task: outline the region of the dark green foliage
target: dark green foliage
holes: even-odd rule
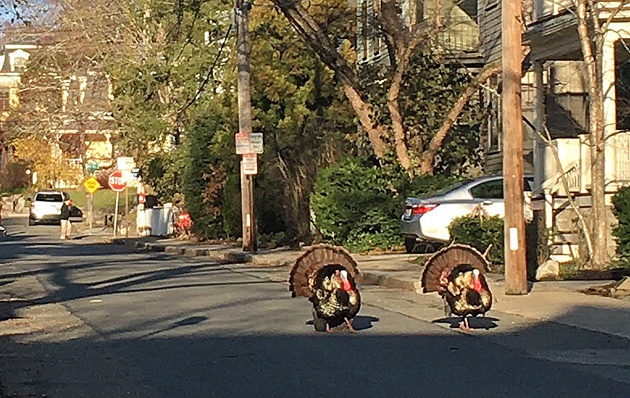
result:
[[[617,242],[617,247],[616,252],[621,261],[626,262],[630,262],[630,187],[622,187],[612,198],[613,209],[612,210],[618,222],[617,226],[613,229],[613,234]]]
[[[411,180],[401,168],[393,166],[389,167],[381,167],[370,160],[359,157],[345,160],[320,171],[311,196],[311,207],[315,216],[315,225],[325,241],[343,245],[353,251],[364,251],[378,247],[385,249],[402,245],[403,241],[400,232],[400,222],[405,196],[422,196],[430,194],[450,183],[454,179],[432,176],[424,176]]]
[[[466,244],[474,247],[483,254],[491,244],[492,245],[487,258],[493,263],[493,270],[500,271],[496,266],[504,264],[504,219],[498,216],[490,217],[468,216],[455,218],[449,226],[449,230],[452,242]]]
[[[170,202],[176,193],[181,191],[181,186],[182,178],[181,171],[184,160],[179,152],[174,152],[157,154],[146,164],[141,168],[141,175],[144,183],[148,184],[154,188],[161,202]]]
[[[381,168],[362,158],[350,158],[320,171],[311,196],[311,204],[315,217],[315,224],[325,241],[345,246],[352,250],[358,251],[378,247],[385,248],[400,245],[402,240],[398,228],[398,219],[400,211],[399,201],[387,175]]]
[[[215,114],[208,117],[199,119],[193,124],[189,134],[188,155],[184,172],[183,190],[186,200],[186,208],[193,220],[195,233],[205,238],[219,238],[240,234],[240,213],[236,222],[234,212],[235,198],[238,204],[240,210],[240,193],[227,195],[226,192],[234,190],[234,180],[240,192],[240,176],[234,165],[238,165],[238,159],[234,152],[231,134],[221,134],[222,122]],[[238,229],[234,228],[234,224],[238,224]],[[226,213],[228,220],[226,224]]]

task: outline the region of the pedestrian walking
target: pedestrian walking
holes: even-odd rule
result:
[[[70,217],[70,207],[72,203],[69,196],[65,196],[63,204],[61,210],[60,223],[61,233],[60,239],[64,240],[69,238],[71,228],[71,224],[69,219]]]

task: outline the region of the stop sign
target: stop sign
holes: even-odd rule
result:
[[[110,174],[108,180],[108,184],[111,190],[112,190],[116,192],[122,192],[127,186],[127,184],[124,180],[122,176],[122,172],[120,170],[116,170]]]

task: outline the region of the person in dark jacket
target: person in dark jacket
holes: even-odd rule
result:
[[[71,224],[69,219],[70,217],[70,207],[72,202],[69,197],[65,197],[61,210],[60,222],[61,228],[61,234],[60,239],[64,240],[69,238],[71,228]]]

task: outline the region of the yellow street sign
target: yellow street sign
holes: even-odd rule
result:
[[[84,181],[83,186],[85,187],[86,191],[92,194],[101,187],[101,186],[97,179],[93,177],[90,177]]]

